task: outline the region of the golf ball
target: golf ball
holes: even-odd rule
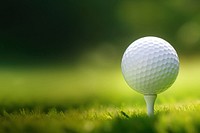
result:
[[[178,56],[174,48],[166,41],[162,39],[157,37],[148,36],[139,39],[133,42],[126,50],[122,58],[121,66],[123,75],[128,85],[135,90],[140,93],[145,94],[158,94],[164,91],[171,86],[174,82],[178,74],[179,68],[179,61]]]

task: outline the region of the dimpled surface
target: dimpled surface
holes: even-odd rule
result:
[[[140,93],[145,94],[157,94],[162,92],[172,85],[176,78],[178,74],[179,68],[179,60],[176,52],[172,46],[169,43],[162,39],[157,37],[153,37],[149,36],[150,37],[144,37],[137,40],[132,43],[126,50],[123,56],[121,64],[122,72],[125,79],[129,86]]]

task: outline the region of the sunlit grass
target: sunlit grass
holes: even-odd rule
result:
[[[157,132],[161,133],[174,132],[199,132],[200,120],[200,116],[198,112],[200,111],[199,101],[191,103],[182,103],[170,105],[171,104],[156,107],[155,115],[152,119],[148,117],[145,112],[145,108],[137,107],[133,108],[132,106],[120,107],[102,106],[94,105],[93,107],[72,109],[64,110],[60,111],[55,108],[49,109],[46,113],[38,109],[32,110],[21,109],[14,112],[10,113],[3,111],[0,118],[0,131],[3,132],[55,132],[59,133],[66,132],[83,132],[87,133],[92,132],[98,132],[102,133],[113,132],[117,133],[126,132],[146,132],[148,129],[148,132]]]
[[[0,98],[0,104],[2,101],[21,102],[52,102],[56,103],[65,102],[66,104],[84,102],[99,102],[115,104],[121,105],[122,104],[137,104],[144,105],[143,99],[142,95],[132,90],[125,82],[121,73],[120,62],[111,66],[101,67],[94,64],[79,64],[73,67],[69,67],[59,66],[50,68],[46,67],[40,68],[0,68],[0,91],[1,89]],[[200,96],[200,94],[198,90],[200,86],[199,77],[200,69],[200,62],[198,58],[194,59],[190,59],[180,58],[180,71],[176,81],[168,90],[158,95],[157,103],[165,103],[181,101],[192,99],[195,100]]]
[[[80,63],[74,66],[39,67],[11,68],[4,67],[0,68],[0,91],[0,132],[55,132],[59,133],[66,132],[124,132],[145,132],[145,131],[162,133],[173,132],[199,132],[200,120],[200,116],[198,112],[200,111],[200,103],[199,99],[200,95],[199,89],[200,85],[199,79],[200,67],[200,62],[197,57],[193,58],[180,58],[180,71],[177,79],[173,86],[166,91],[158,95],[155,105],[155,117],[151,118],[147,117],[146,112],[145,103],[142,95],[129,88],[125,82],[121,73],[119,62],[108,65],[100,65],[98,64],[104,63],[106,64],[106,60],[94,61],[98,63]]]

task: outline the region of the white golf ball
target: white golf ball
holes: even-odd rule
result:
[[[178,74],[179,68],[179,61],[178,56],[174,48],[166,41],[160,38],[156,37],[148,36],[149,37],[144,37],[137,40],[132,43],[126,50],[123,56],[121,64],[122,72],[125,79],[128,85],[132,88],[138,92],[146,95],[147,94],[156,94],[160,93],[164,91],[173,84]]]

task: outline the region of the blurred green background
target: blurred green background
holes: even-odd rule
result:
[[[81,56],[94,51],[94,49],[103,50],[99,52],[107,52],[112,55],[106,55],[110,58],[114,56],[119,58],[126,47],[134,40],[143,36],[152,35],[161,37],[169,41],[177,50],[179,54],[189,55],[198,53],[200,49],[199,43],[200,33],[200,18],[199,1],[195,0],[171,0],[166,2],[159,0],[150,1],[146,0],[121,0],[87,0],[83,1],[77,0],[36,0],[32,1],[28,0],[19,0],[21,1],[10,0],[0,2],[0,15],[1,19],[0,24],[0,47],[1,63],[11,63],[39,61],[40,60],[47,61],[52,61],[63,60],[68,64],[75,60],[76,61]]]
[[[144,0],[87,0],[82,1],[78,0],[22,0],[18,1],[12,0],[0,1],[0,91],[0,105],[12,107],[19,104],[28,106],[44,104],[46,106],[72,107],[83,106],[98,103],[105,105],[110,104],[116,105],[131,104],[144,105],[143,97],[128,87],[123,79],[120,68],[120,63],[122,55],[125,50],[130,43],[139,38],[145,36],[158,36],[170,42],[176,49],[180,57],[180,73],[174,85],[167,91],[163,93],[163,97],[159,97],[157,103],[176,102],[179,100],[197,99],[200,95],[198,89],[200,86],[199,80],[200,66],[199,56],[200,44],[200,1],[194,0],[172,0],[166,1],[156,0],[152,1]]]

